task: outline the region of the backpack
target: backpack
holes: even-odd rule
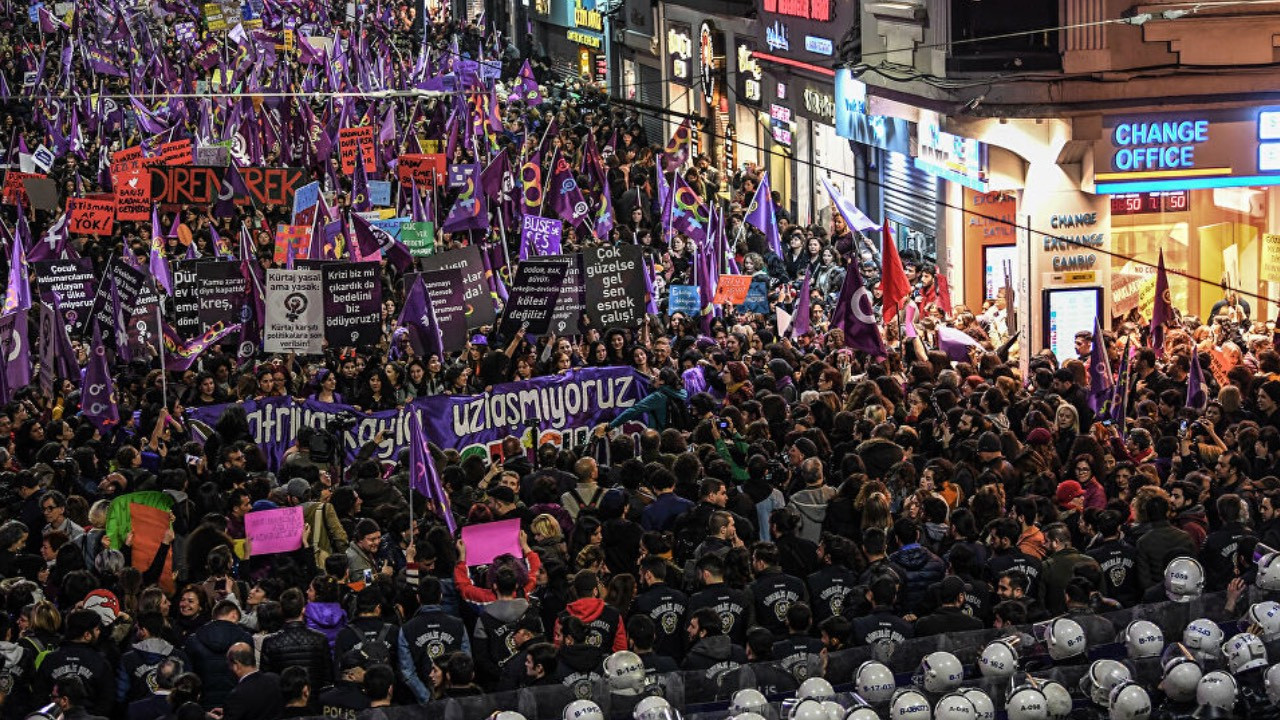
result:
[[[383,623],[382,627],[375,633],[368,632],[362,633],[363,640],[352,648],[359,649],[369,659],[370,663],[381,664],[390,664],[392,657],[392,652],[389,638],[394,626],[389,623]]]
[[[694,419],[686,403],[675,396],[667,395],[666,400],[666,428],[671,428],[683,431],[690,431],[694,429],[695,425]]]
[[[597,508],[598,503],[604,492],[604,488],[597,486],[589,501],[582,498],[575,486],[569,491],[571,495],[578,504],[580,513],[586,511],[594,513]]]
[[[33,667],[38,670],[45,659],[50,653],[57,649],[56,643],[46,647],[46,645],[34,636],[27,636],[22,639],[27,641],[36,654]]]

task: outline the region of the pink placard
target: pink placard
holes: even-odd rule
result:
[[[245,523],[246,537],[251,540],[251,554],[255,556],[292,551],[301,547],[305,524],[301,505],[283,508],[256,511],[245,514]]]
[[[466,565],[471,566],[491,564],[499,555],[508,553],[518,557],[524,556],[519,541],[520,523],[519,519],[512,519],[463,527],[461,535],[466,547]]]

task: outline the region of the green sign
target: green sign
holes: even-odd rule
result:
[[[405,223],[401,230],[399,239],[408,247],[412,256],[417,257],[425,257],[434,254],[434,241],[435,231],[433,222],[413,222]]]

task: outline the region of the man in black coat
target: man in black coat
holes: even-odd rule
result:
[[[917,637],[982,629],[984,625],[982,621],[966,613],[964,609],[965,593],[968,588],[966,583],[960,578],[953,575],[945,578],[935,586],[940,606],[932,612],[918,619],[915,623],[914,631]]]
[[[253,648],[250,644],[237,643],[228,650],[226,658],[228,667],[238,680],[237,684],[228,695],[223,707],[222,720],[273,720],[281,714],[283,707],[279,676],[274,673],[259,671]]]
[[[115,673],[110,663],[96,647],[102,626],[101,616],[96,611],[83,609],[71,612],[67,617],[64,629],[64,645],[46,655],[35,676],[34,693],[36,698],[51,698],[54,685],[70,677],[77,677],[83,683],[86,699],[84,705],[90,713],[106,716],[110,714],[116,690]]]
[[[236,678],[225,665],[225,654],[235,643],[252,643],[252,635],[239,625],[240,613],[239,607],[231,600],[223,600],[215,605],[212,612],[213,619],[188,636],[184,647],[192,663],[191,670],[201,677],[203,690],[201,701],[206,710],[222,705],[225,698],[236,683]]]
[[[283,616],[288,619],[280,630],[263,638],[261,657],[263,670],[276,674],[288,667],[296,665],[306,668],[313,687],[324,687],[333,681],[331,656],[328,641],[325,635],[306,626],[304,618],[306,599],[298,588],[291,588],[282,594],[280,602]]]

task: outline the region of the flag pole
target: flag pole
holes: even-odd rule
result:
[[[162,398],[166,412],[169,408],[167,389],[167,373],[165,369],[164,348],[162,317],[161,313],[163,300],[163,296],[157,286],[157,299],[156,308],[158,359],[162,383]]]

